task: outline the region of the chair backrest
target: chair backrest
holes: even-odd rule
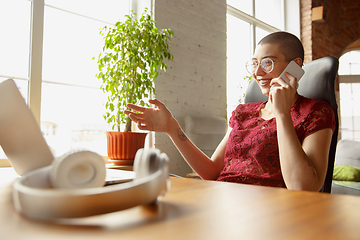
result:
[[[335,82],[339,63],[337,58],[333,57],[324,57],[304,64],[303,68],[306,72],[299,82],[298,93],[303,96],[311,98],[323,100],[329,103],[333,110],[335,115],[336,127],[332,137],[329,153],[328,168],[325,181],[323,186],[320,192],[331,192],[333,170],[335,155],[338,133],[338,116],[336,99],[335,94]],[[262,94],[260,89],[256,81],[252,81],[247,89],[245,97],[245,103],[252,102],[261,102],[266,101],[268,97]]]

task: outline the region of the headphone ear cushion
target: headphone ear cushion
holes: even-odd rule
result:
[[[52,166],[50,172],[50,179],[53,187],[58,188],[80,188],[101,187],[105,185],[106,170],[105,163],[101,156],[93,152],[89,151],[72,151],[61,156],[53,161]]]
[[[144,149],[142,148],[137,151],[134,161],[134,171],[136,175],[136,179],[142,178],[147,176],[156,171],[159,167],[158,158],[159,153],[160,155],[160,151],[157,149],[149,148],[151,149]]]

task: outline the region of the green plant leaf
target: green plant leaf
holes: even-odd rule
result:
[[[173,35],[173,31],[169,29],[165,29],[159,30],[156,26],[156,22],[151,19],[151,12],[147,8],[138,20],[134,12],[125,16],[126,20],[123,22],[118,21],[114,27],[105,26],[98,32],[103,38],[104,42],[102,49],[97,58],[93,58],[98,63],[98,72],[95,76],[102,81],[101,89],[104,93],[108,94],[107,101],[104,105],[108,112],[104,113],[104,118],[107,123],[112,124],[112,130],[121,123],[127,123],[127,117],[123,112],[126,108],[126,103],[138,103],[143,106],[148,105],[143,99],[148,97],[155,92],[154,82],[158,76],[159,70],[166,71],[167,67],[165,60],[172,60],[173,56],[170,52],[170,46],[168,42]]]

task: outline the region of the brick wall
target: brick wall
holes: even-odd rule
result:
[[[325,6],[325,22],[317,23],[313,23],[313,58],[315,59],[327,56],[331,56],[340,57],[347,46],[353,42],[360,38],[360,17],[359,13],[360,9],[360,1],[346,0],[317,0],[313,0],[313,7],[320,6]]]
[[[300,5],[301,28],[301,40],[303,44],[305,53],[304,60],[304,62],[308,62],[312,61],[312,24],[311,16],[312,18],[311,11],[311,7],[312,5],[311,0],[301,0]]]
[[[156,0],[154,10],[158,28],[169,28],[173,30],[174,36],[171,41],[171,51],[174,56],[174,60],[168,62],[168,69],[166,73],[161,73],[156,81],[156,98],[165,103],[182,126],[184,116],[188,115],[222,117],[226,117],[226,4],[226,0],[179,0],[175,1],[171,0]],[[170,158],[170,164],[171,172],[176,174],[183,175],[191,171],[166,134],[160,133],[155,133],[155,146],[167,154]]]
[[[326,56],[334,56],[339,58],[342,55],[349,45],[360,39],[360,1],[348,0],[301,0],[301,10],[302,20],[306,17],[306,21],[302,22],[301,26],[302,32],[301,36],[304,46],[306,46],[306,55],[313,60]],[[309,13],[311,17],[311,7],[324,6],[325,12],[325,22],[308,22]],[[309,37],[309,29],[311,29],[311,37]],[[356,46],[352,45],[354,47],[359,47],[359,42]]]

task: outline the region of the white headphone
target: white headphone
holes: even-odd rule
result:
[[[13,201],[16,209],[28,217],[40,219],[75,218],[108,213],[133,207],[138,205],[151,203],[157,200],[158,196],[165,193],[169,187],[169,160],[167,155],[156,149],[141,149],[137,152],[134,162],[135,179],[130,182],[103,187],[105,180],[105,163],[101,157],[95,153],[88,151],[80,151],[70,152],[55,160],[41,133],[40,129],[32,113],[28,108],[13,80],[10,79],[0,83],[0,143],[14,169],[21,177],[13,183]]]
[[[158,196],[166,193],[170,185],[168,178],[169,175],[168,164],[169,159],[165,153],[161,153],[156,149],[140,149],[137,153],[134,162],[134,169],[136,176],[134,180],[130,182],[103,187],[71,188],[50,188],[55,185],[52,173],[57,166],[61,166],[64,162],[56,162],[50,166],[29,172],[17,180],[13,185],[13,200],[16,209],[29,217],[40,219],[75,218],[103,214],[126,209],[143,204],[149,204],[157,200]],[[104,185],[105,178],[101,170],[99,174]]]

